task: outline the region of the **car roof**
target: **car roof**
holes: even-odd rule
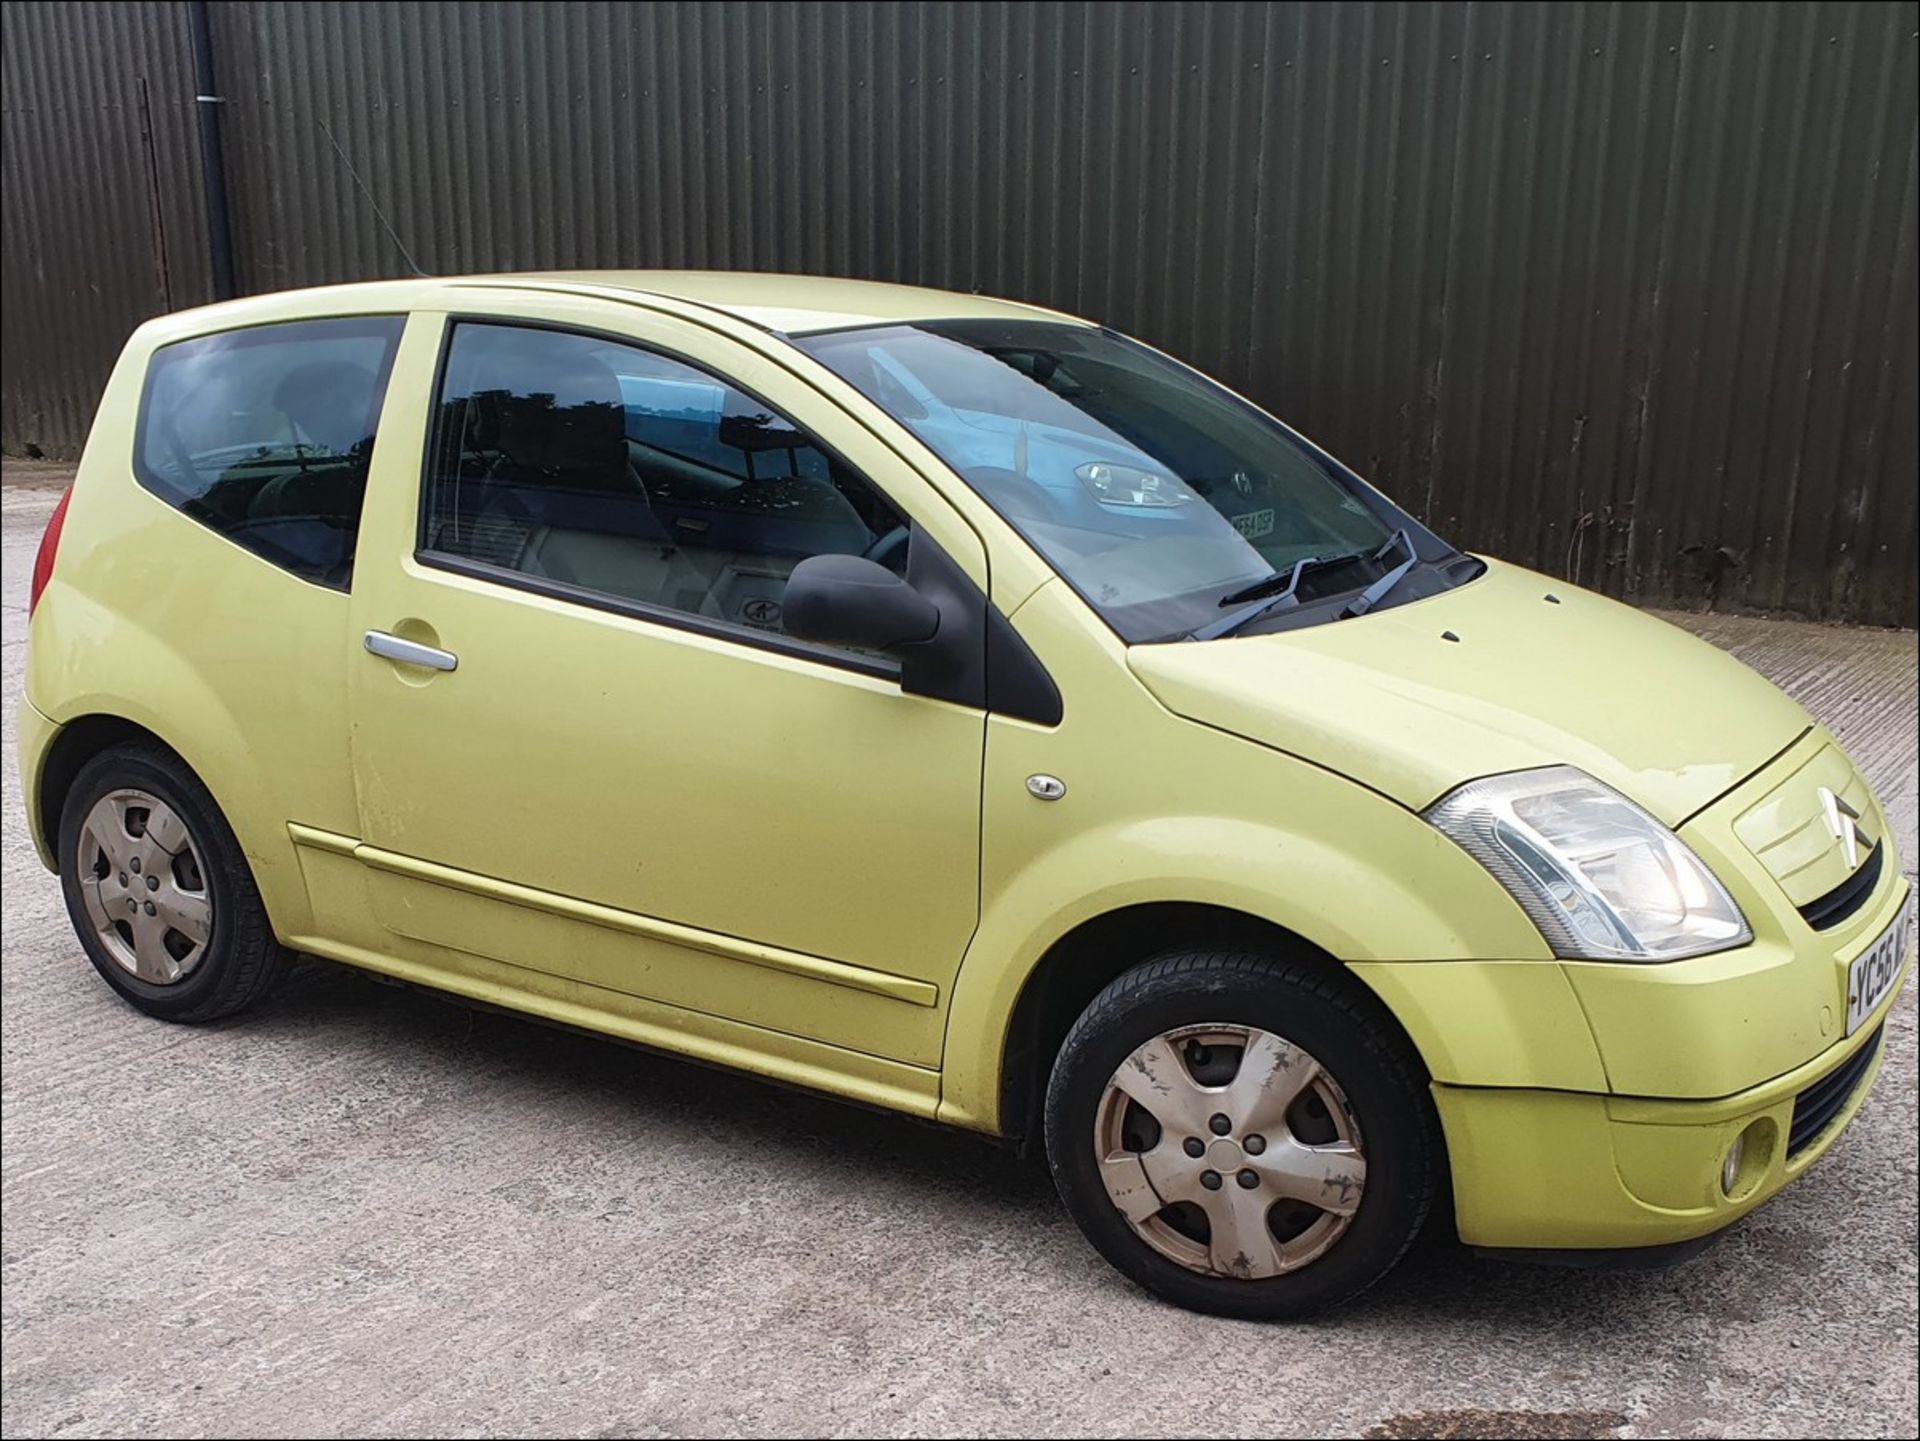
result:
[[[587,270],[518,273],[484,277],[493,283],[529,281],[628,290],[714,308],[767,330],[788,334],[936,319],[1074,319],[1040,307],[989,297],[921,287],[844,278],[738,271]]]
[[[459,309],[474,291],[503,290],[591,295],[618,301],[624,291],[637,306],[656,298],[667,307],[697,307],[783,337],[939,319],[1021,320],[1090,325],[1083,319],[1023,303],[942,290],[840,278],[748,272],[639,270],[578,270],[419,277],[353,282],[292,290],[264,292],[160,315],[144,323],[137,332],[149,348],[224,329],[296,320],[421,309]]]
[[[206,331],[212,324],[247,325],[328,313],[350,314],[365,309],[455,306],[462,289],[511,289],[588,293],[616,299],[624,291],[638,304],[651,297],[722,313],[766,331],[787,335],[938,319],[1042,320],[1086,324],[1076,318],[1022,303],[929,288],[839,278],[747,272],[639,270],[578,270],[504,273],[353,282],[291,291],[264,292],[158,317],[142,329],[161,341]]]

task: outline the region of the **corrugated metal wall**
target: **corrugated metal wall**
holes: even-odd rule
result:
[[[863,275],[1010,295],[1102,318],[1219,374],[1321,439],[1454,538],[1617,593],[1913,625],[1920,607],[1916,537],[1916,9],[1913,4],[1033,4],[237,4],[214,6],[243,286],[260,290],[406,269],[321,126],[329,128],[424,269],[441,272],[557,265],[701,265]],[[13,341],[9,338],[6,440],[16,442]],[[16,221],[13,125],[8,125],[8,226]],[[99,373],[62,370],[61,383],[89,392]],[[57,23],[38,6],[8,31]]]
[[[205,302],[209,295],[185,4],[110,3],[64,4],[9,0],[0,6],[0,317],[0,443],[13,455],[32,445],[57,455],[77,454],[108,371],[133,325],[167,310]]]

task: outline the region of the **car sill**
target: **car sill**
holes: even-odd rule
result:
[[[685,948],[929,1008],[938,1004],[938,988],[928,982],[732,937],[384,850],[351,837],[290,821],[288,831],[296,846],[350,857],[369,868]]]

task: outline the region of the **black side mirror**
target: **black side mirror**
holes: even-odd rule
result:
[[[783,630],[798,639],[884,651],[930,641],[940,626],[939,607],[903,579],[872,560],[857,556],[832,554],[806,558],[793,568],[783,598]]]

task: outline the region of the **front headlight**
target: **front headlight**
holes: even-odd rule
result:
[[[1730,948],[1750,942],[1752,934],[1735,902],[1708,868],[1671,830],[1632,802],[1574,767],[1561,766],[1501,775],[1464,784],[1431,806],[1424,816],[1483,864],[1522,906],[1559,957],[1661,962]]]

